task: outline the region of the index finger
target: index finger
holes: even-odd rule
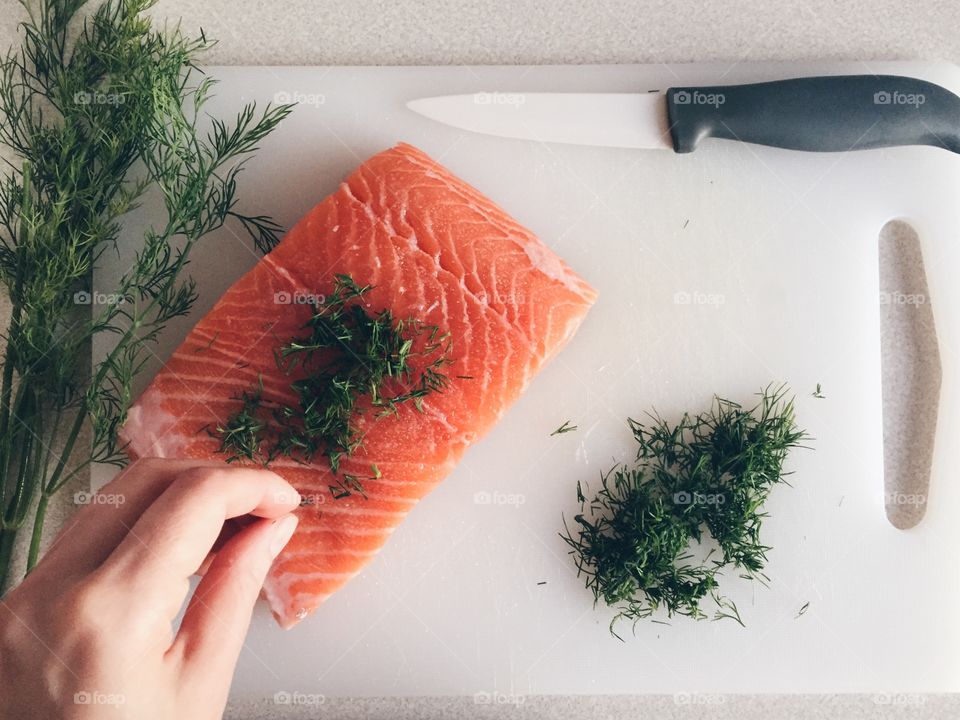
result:
[[[120,544],[140,517],[181,474],[192,468],[233,468],[223,461],[215,460],[172,459],[144,457],[134,460],[106,485],[95,493],[80,494],[86,502],[52,542],[34,573],[38,576],[46,575],[59,578],[70,577],[80,578],[96,570]]]
[[[101,567],[100,572],[120,579],[132,591],[127,595],[132,598],[148,597],[162,600],[170,619],[174,618],[183,603],[189,577],[197,571],[216,541],[226,520],[248,514],[266,518],[277,518],[296,508],[301,500],[299,495],[280,475],[264,469],[225,466],[221,467],[194,467],[183,472],[145,511]]]

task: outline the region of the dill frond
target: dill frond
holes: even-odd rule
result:
[[[0,184],[0,279],[10,294],[13,311],[7,331],[0,401],[0,493],[0,591],[4,584],[15,533],[24,525],[31,500],[40,497],[27,566],[36,564],[45,510],[50,497],[92,462],[122,464],[126,461],[116,438],[131,402],[132,386],[158,336],[171,319],[188,314],[198,296],[186,269],[194,244],[232,218],[246,228],[262,251],[274,245],[279,228],[264,215],[245,215],[237,206],[238,179],[244,163],[289,112],[291,107],[243,107],[232,123],[208,116],[204,108],[215,83],[196,68],[199,57],[213,44],[206,37],[190,38],[177,26],[155,28],[147,13],[156,0],[111,0],[92,4],[82,0],[23,0],[29,19],[21,24],[22,44],[0,60],[0,142],[13,157]],[[114,288],[92,288],[92,275],[100,256],[138,235],[143,246]],[[163,199],[164,219],[155,228],[136,224],[130,214],[150,192]],[[111,349],[101,364],[89,368],[90,342],[108,335]],[[90,446],[78,440],[86,423],[93,433]],[[59,443],[61,424],[66,423],[65,442]]]
[[[765,388],[757,405],[750,410],[717,396],[709,410],[695,416],[685,415],[674,425],[651,413],[648,423],[627,420],[638,446],[635,464],[620,464],[601,476],[599,489],[588,497],[582,484],[576,488],[581,510],[561,535],[594,598],[617,610],[610,629],[622,620],[637,622],[663,610],[668,618],[677,615],[700,619],[730,619],[743,624],[735,604],[719,592],[723,569],[740,569],[742,577],[763,581],[768,549],[760,537],[764,503],[774,486],[787,482],[783,466],[790,450],[799,446],[808,436],[796,427],[793,400],[787,399],[785,386]],[[708,597],[713,600],[715,612],[710,617],[701,604]]]

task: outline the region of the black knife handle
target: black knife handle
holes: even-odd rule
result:
[[[960,97],[940,86],[920,79],[885,75],[851,75],[799,78],[743,85],[669,88],[667,92],[668,119],[674,148],[677,153],[692,152],[701,140],[708,137],[721,138],[802,151],[834,152],[906,145],[929,145],[960,153]]]

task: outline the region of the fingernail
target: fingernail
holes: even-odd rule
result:
[[[298,522],[298,518],[293,515],[289,515],[277,521],[276,521],[270,546],[270,553],[274,558],[282,551],[289,541],[297,526]]]

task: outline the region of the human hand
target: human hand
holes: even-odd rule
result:
[[[0,602],[0,719],[63,718],[90,720],[109,718],[213,720],[222,717],[234,669],[264,577],[296,527],[296,517],[290,514],[301,502],[298,493],[278,475],[267,470],[234,467],[219,463],[144,458],[133,463],[74,516],[33,572]],[[171,627],[189,592],[189,577],[206,568],[176,635]],[[260,517],[228,538],[224,532],[224,521],[247,515]]]

